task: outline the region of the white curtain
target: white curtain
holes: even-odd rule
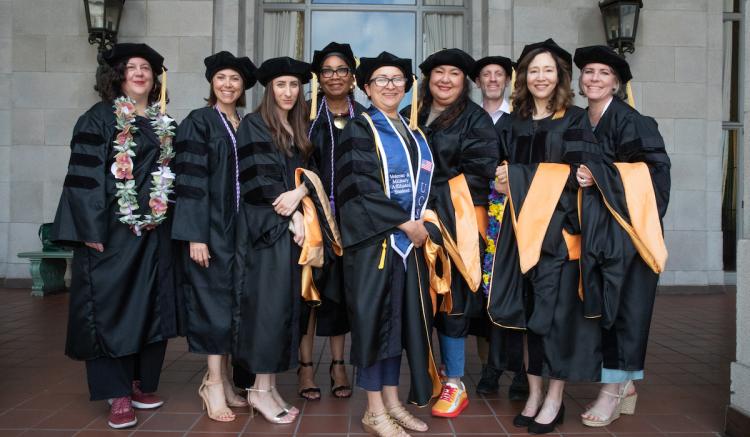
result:
[[[730,121],[731,90],[732,90],[731,78],[732,70],[732,44],[733,22],[725,22],[723,25],[723,78],[722,77],[723,91],[722,99],[723,105],[723,121]]]
[[[303,58],[302,52],[304,47],[303,40],[304,35],[303,26],[303,13],[298,11],[273,11],[264,13],[263,48],[262,53],[263,59],[267,59],[282,56],[287,56],[299,59]]]
[[[423,29],[423,57],[425,58],[431,54],[444,48],[463,48],[463,15],[457,15],[434,13],[426,13],[424,16]],[[444,0],[448,2],[454,0]]]

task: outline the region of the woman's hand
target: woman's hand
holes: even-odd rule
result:
[[[292,190],[285,192],[278,196],[274,202],[273,201],[274,210],[277,214],[288,217],[294,213],[297,209],[301,200],[308,194],[308,190],[304,184],[301,184],[300,186]]]
[[[577,180],[581,188],[582,187],[588,187],[593,186],[593,176],[589,169],[585,165],[581,165],[577,170],[576,175]]]
[[[507,165],[501,165],[496,168],[496,172],[495,189],[498,193],[505,194],[507,195],[509,190],[508,187],[508,169]]]
[[[422,247],[425,243],[429,235],[424,225],[423,220],[414,220],[403,223],[397,227],[408,235],[407,236],[417,248]]]
[[[193,242],[189,242],[189,251],[191,259],[200,266],[205,268],[209,268],[209,261],[210,257],[209,250],[207,244],[203,243]]]
[[[102,243],[92,242],[87,242],[83,243],[88,247],[95,250],[100,253],[104,251],[104,247]]]
[[[301,247],[303,246],[305,235],[304,221],[304,217],[299,211],[295,211],[292,217],[292,223],[294,231],[293,239],[296,244]]]

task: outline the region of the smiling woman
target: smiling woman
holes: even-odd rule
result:
[[[247,371],[257,375],[254,384],[248,391],[248,402],[270,422],[278,424],[293,422],[300,412],[284,400],[276,389],[275,374],[296,366],[300,335],[301,297],[311,304],[320,303],[320,298],[312,284],[312,266],[325,268],[322,252],[336,243],[338,233],[318,177],[310,171],[312,146],[307,137],[307,107],[300,88],[311,79],[310,65],[288,57],[267,59],[255,72],[255,76],[265,89],[262,101],[256,111],[242,120],[237,135],[241,197],[237,236],[235,298],[233,353],[235,362]]]
[[[175,302],[173,246],[170,238],[173,210],[169,207],[173,174],[170,168],[171,147],[174,125],[159,103],[161,84],[157,76],[165,70],[163,57],[146,44],[117,44],[102,55],[108,66],[97,88],[102,100],[80,117],[74,129],[69,165],[50,238],[74,248],[66,354],[72,358],[85,361],[91,400],[111,400],[111,408],[108,423],[113,429],[134,426],[138,422],[133,408],[157,408],[164,402],[155,395],[168,339],[177,333]]]
[[[425,406],[437,392],[439,385],[431,347],[432,317],[429,278],[423,246],[428,238],[424,217],[432,179],[433,156],[422,131],[410,127],[398,113],[399,103],[413,82],[410,59],[399,58],[386,51],[374,58],[362,58],[357,71],[357,84],[371,98],[372,106],[349,122],[342,133],[341,146],[336,154],[337,194],[344,251],[343,257],[346,299],[351,316],[352,336],[351,361],[359,368],[356,383],[367,392],[367,409],[361,422],[365,432],[382,437],[408,437],[405,429],[423,432],[429,427],[405,409],[399,398],[398,390],[402,352],[406,351],[411,377],[409,402]]]
[[[191,112],[178,129],[176,165],[177,178],[174,228],[171,236],[182,244],[182,270],[184,274],[179,285],[185,302],[186,334],[190,351],[207,356],[208,370],[199,389],[199,393],[212,420],[230,421],[236,418],[228,406],[238,407],[247,406],[247,402],[233,392],[228,370],[228,355],[231,350],[231,312],[233,297],[234,237],[240,200],[236,131],[240,122],[237,106],[244,106],[245,91],[255,84],[254,72],[256,67],[248,57],[236,57],[225,50],[205,58],[205,77],[210,84],[208,104]]]

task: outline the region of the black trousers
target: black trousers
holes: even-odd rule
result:
[[[91,401],[100,400],[129,396],[132,392],[132,383],[135,379],[140,381],[141,390],[147,394],[157,390],[167,344],[166,340],[144,346],[140,353],[116,358],[104,357],[86,361],[87,377]]]
[[[241,366],[233,364],[233,382],[236,387],[242,389],[247,389],[253,386],[255,381],[255,375],[249,372]]]

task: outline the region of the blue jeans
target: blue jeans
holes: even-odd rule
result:
[[[452,378],[459,378],[464,376],[465,362],[465,337],[454,338],[438,333],[442,361],[445,365],[446,376]]]
[[[400,373],[401,355],[399,356],[378,360],[371,366],[363,368],[358,368],[356,383],[359,387],[367,391],[373,392],[382,391],[383,386],[398,386]]]
[[[625,382],[629,380],[642,380],[644,377],[644,370],[634,371],[627,371],[615,369],[602,368],[601,378],[600,383],[621,383]]]

